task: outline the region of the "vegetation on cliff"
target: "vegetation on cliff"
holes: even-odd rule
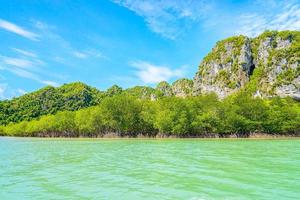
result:
[[[209,54],[205,57],[201,63],[194,79],[194,86],[193,90],[196,95],[206,93],[215,92],[221,99],[241,89],[246,89],[253,94],[258,94],[263,97],[279,96],[284,97],[288,96],[300,99],[300,31],[267,31],[254,38],[248,38],[244,36],[235,36],[218,42]]]

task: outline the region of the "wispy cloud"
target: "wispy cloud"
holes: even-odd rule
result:
[[[34,41],[38,41],[39,39],[39,35],[38,35],[23,28],[22,27],[15,24],[11,22],[7,21],[3,19],[0,19],[0,28],[4,29],[5,30],[16,34],[26,38]]]
[[[88,49],[90,50],[80,51],[73,51],[73,55],[77,58],[82,59],[91,58],[89,57],[98,58],[108,58],[105,56],[100,52],[94,49]]]
[[[12,57],[8,57],[0,55],[0,62],[1,66],[0,69],[8,71],[19,77],[33,80],[40,83],[47,85],[57,86],[60,85],[56,82],[47,80],[44,80],[41,76],[43,73],[44,75],[43,70],[37,67],[43,65],[43,61],[32,59],[34,60],[30,60],[25,58],[24,59]]]
[[[23,95],[27,93],[25,90],[19,88],[19,89],[12,88],[6,83],[0,83],[0,100],[10,99],[11,98],[16,96]]]
[[[12,57],[0,56],[0,58],[4,64],[13,66],[21,68],[29,68],[33,67],[33,63],[30,60],[17,58]]]
[[[239,26],[240,28],[235,32],[238,34],[243,34],[254,37],[255,36],[266,30],[300,30],[300,5],[295,3],[294,4],[285,2],[285,3],[282,7],[281,11],[273,15],[267,14],[246,14],[241,16],[239,22]]]
[[[162,1],[152,0],[145,0],[141,1],[131,0],[111,0],[114,2],[132,11],[143,18],[151,31],[157,33],[166,38],[172,39],[174,40],[187,31],[191,25],[200,27],[207,32],[212,31],[217,32],[224,37],[235,34],[242,34],[250,36],[255,36],[266,30],[300,30],[300,7],[299,0],[257,0],[244,2],[244,5],[249,8],[246,10],[240,10],[241,6],[233,10],[227,10],[223,8],[221,2],[201,0],[197,1],[189,0],[166,0]]]
[[[138,15],[144,18],[148,26],[152,31],[161,35],[166,38],[171,39],[175,39],[185,31],[188,27],[191,22],[199,19],[205,16],[205,15],[210,9],[212,5],[209,1],[201,0],[193,1],[195,0],[163,0],[165,1],[149,0],[140,1],[132,0],[111,0],[121,6],[125,7],[134,12]]]
[[[89,56],[85,53],[77,51],[74,51],[73,54],[75,57],[82,59],[84,59],[88,57]]]
[[[22,54],[22,55],[31,57],[36,58],[38,57],[37,54],[31,51],[21,49],[15,48],[10,48],[16,52],[20,53],[18,54]]]
[[[7,69],[7,70],[20,77],[30,79],[36,81],[45,85],[48,85],[55,86],[55,87],[60,85],[60,84],[54,81],[47,80],[43,80],[40,76],[35,73],[29,71],[24,69],[16,68],[11,68]]]
[[[11,73],[20,78],[28,79],[40,83],[44,85],[59,86],[60,85],[58,80],[65,80],[66,76],[54,72],[48,68],[49,63],[53,62],[55,59],[60,57],[66,60],[71,58],[70,52],[74,51],[70,43],[57,33],[57,27],[48,24],[40,21],[35,20],[31,20],[31,25],[38,34],[36,34],[9,22],[2,20],[2,25],[0,28],[6,27],[5,30],[15,31],[23,36],[33,40],[44,41],[38,43],[39,48],[42,49],[47,48],[49,54],[45,55],[43,52],[39,51],[40,57],[36,52],[27,49],[14,47],[10,48],[12,50],[17,54],[14,56],[8,56],[0,55],[0,69],[7,71]],[[16,89],[9,88],[6,91],[10,90],[10,94],[13,90],[15,95],[19,94]],[[88,52],[84,52],[89,56],[92,53]],[[57,51],[60,55],[55,55]],[[69,63],[66,63],[67,66]]]
[[[109,58],[106,56],[101,52],[95,49],[90,49],[86,51],[86,53],[93,57],[97,58],[101,58],[105,59]]]
[[[43,84],[52,86],[56,87],[60,85],[59,83],[53,81],[45,80],[41,80],[41,84],[42,82]]]
[[[7,68],[7,70],[20,77],[25,78],[26,78],[34,80],[39,81],[39,79],[38,75],[34,74],[34,73],[27,70],[15,67],[10,67],[12,68]]]
[[[157,83],[161,81],[167,81],[173,78],[183,77],[185,74],[185,72],[183,68],[176,69],[172,69],[165,66],[161,66],[152,64],[148,62],[142,61],[134,61],[136,62],[131,62],[130,65],[136,69],[136,74],[139,79],[144,83],[149,84]]]

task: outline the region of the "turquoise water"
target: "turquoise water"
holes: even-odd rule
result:
[[[238,140],[203,140],[199,139],[189,140],[172,139],[168,140],[133,140],[119,139],[115,140],[61,139],[15,138],[0,138],[0,199],[121,199],[190,199],[194,200],[203,199],[300,199],[300,140],[248,140],[244,139]]]

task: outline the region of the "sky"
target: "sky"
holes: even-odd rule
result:
[[[185,77],[192,78],[197,70],[202,58],[211,50],[217,41],[230,36],[242,34],[253,38],[265,30],[300,30],[300,0],[155,0],[12,0],[0,0],[0,99],[8,99],[28,93],[49,85],[56,86],[76,81],[80,81],[99,89],[104,90],[115,84],[125,88],[140,85],[154,86],[161,81],[167,81],[171,83],[177,79]]]

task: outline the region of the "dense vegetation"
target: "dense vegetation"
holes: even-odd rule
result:
[[[120,86],[114,85],[105,91],[100,91],[81,82],[76,82],[62,85],[61,87],[54,87],[48,86],[39,90],[11,100],[0,101],[0,125],[6,125],[13,122],[14,123],[24,121],[28,121],[39,118],[44,115],[55,114],[60,111],[74,111],[92,106],[99,105],[103,99],[115,96],[120,94],[143,99],[156,99],[161,97],[179,95],[177,96],[191,95],[192,81],[187,79],[181,79],[174,82],[171,87],[167,82],[160,83],[156,89],[145,86],[137,86],[123,90]]]
[[[24,95],[18,98],[15,98],[11,100],[0,101],[0,125],[4,125],[13,122],[19,122],[24,120],[28,121],[39,117],[43,115],[54,114],[59,111],[67,110],[72,111],[91,106],[97,105],[100,101],[105,95],[104,93],[99,91],[96,89],[79,82],[74,83],[66,84],[60,87],[55,88],[55,87],[48,86],[39,90],[35,92]]]
[[[104,98],[99,105],[75,111],[63,111],[56,114],[43,116],[38,119],[29,121],[24,121],[0,127],[0,131],[1,135],[17,136],[43,136],[92,137],[100,136],[113,133],[119,136],[124,136],[135,137],[139,135],[150,136],[154,136],[161,135],[165,136],[188,137],[195,136],[199,137],[216,135],[225,136],[234,134],[241,137],[246,137],[253,133],[282,134],[300,134],[300,103],[288,98],[284,99],[280,98],[274,98],[267,100],[250,97],[249,95],[242,93],[229,97],[221,101],[214,95],[183,98],[173,97],[166,97],[153,101],[146,99],[142,99],[122,93],[111,97]]]

